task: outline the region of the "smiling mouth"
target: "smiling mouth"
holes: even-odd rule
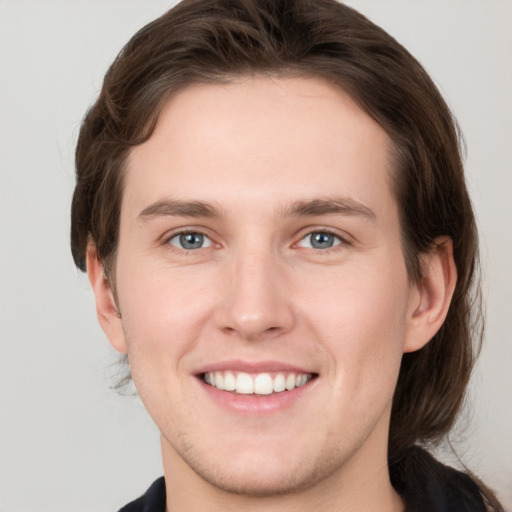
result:
[[[202,373],[200,376],[205,383],[219,390],[233,392],[237,394],[248,395],[269,395],[273,393],[280,393],[304,386],[318,374],[289,372],[282,372],[270,373],[266,372],[254,374],[243,372],[220,371]]]

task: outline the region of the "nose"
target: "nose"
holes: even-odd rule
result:
[[[291,330],[294,324],[294,316],[285,274],[276,256],[272,256],[264,251],[253,251],[246,249],[238,253],[229,263],[228,277],[221,293],[222,299],[217,312],[217,325],[224,332],[248,341],[255,341],[275,338]]]

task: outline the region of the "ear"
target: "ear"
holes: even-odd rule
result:
[[[95,297],[97,316],[100,324],[111,344],[116,350],[122,353],[127,353],[127,347],[120,313],[117,306],[110,284],[105,274],[103,264],[98,255],[96,247],[92,242],[87,247],[86,262],[86,266],[89,279]]]
[[[453,256],[453,244],[451,239],[447,237],[437,237],[433,244],[431,251],[424,255],[421,282],[414,286],[408,316],[408,329],[403,352],[412,352],[420,349],[428,343],[442,326],[447,314],[455,288],[457,277],[456,267]]]

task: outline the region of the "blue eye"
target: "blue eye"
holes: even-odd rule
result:
[[[317,232],[313,232],[309,234],[300,241],[299,244],[302,247],[317,249],[328,249],[341,244],[342,240],[337,236],[331,233],[323,231],[319,231]]]
[[[188,232],[179,234],[173,237],[169,241],[170,245],[186,250],[194,250],[212,246],[212,241],[206,236],[200,233],[196,232]]]

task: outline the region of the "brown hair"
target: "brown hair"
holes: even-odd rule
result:
[[[395,170],[392,177],[399,208],[404,255],[411,280],[421,281],[420,255],[432,250],[435,238],[442,235],[451,237],[458,278],[455,293],[446,321],[438,333],[422,350],[404,355],[394,398],[390,430],[389,461],[397,460],[417,442],[432,443],[441,439],[452,427],[462,402],[474,360],[474,354],[481,342],[481,310],[478,281],[475,277],[478,263],[478,243],[474,217],[465,184],[457,126],[446,104],[427,73],[409,52],[384,31],[351,8],[332,0],[186,0],[143,28],[128,42],[107,72],[99,98],[86,115],[80,131],[76,154],[77,182],[72,205],[71,247],[76,266],[85,271],[86,246],[93,240],[107,271],[114,269],[125,161],[131,148],[150,138],[163,104],[170,94],[192,83],[225,82],[243,75],[274,75],[279,74],[320,77],[342,88],[387,131],[394,145]]]

